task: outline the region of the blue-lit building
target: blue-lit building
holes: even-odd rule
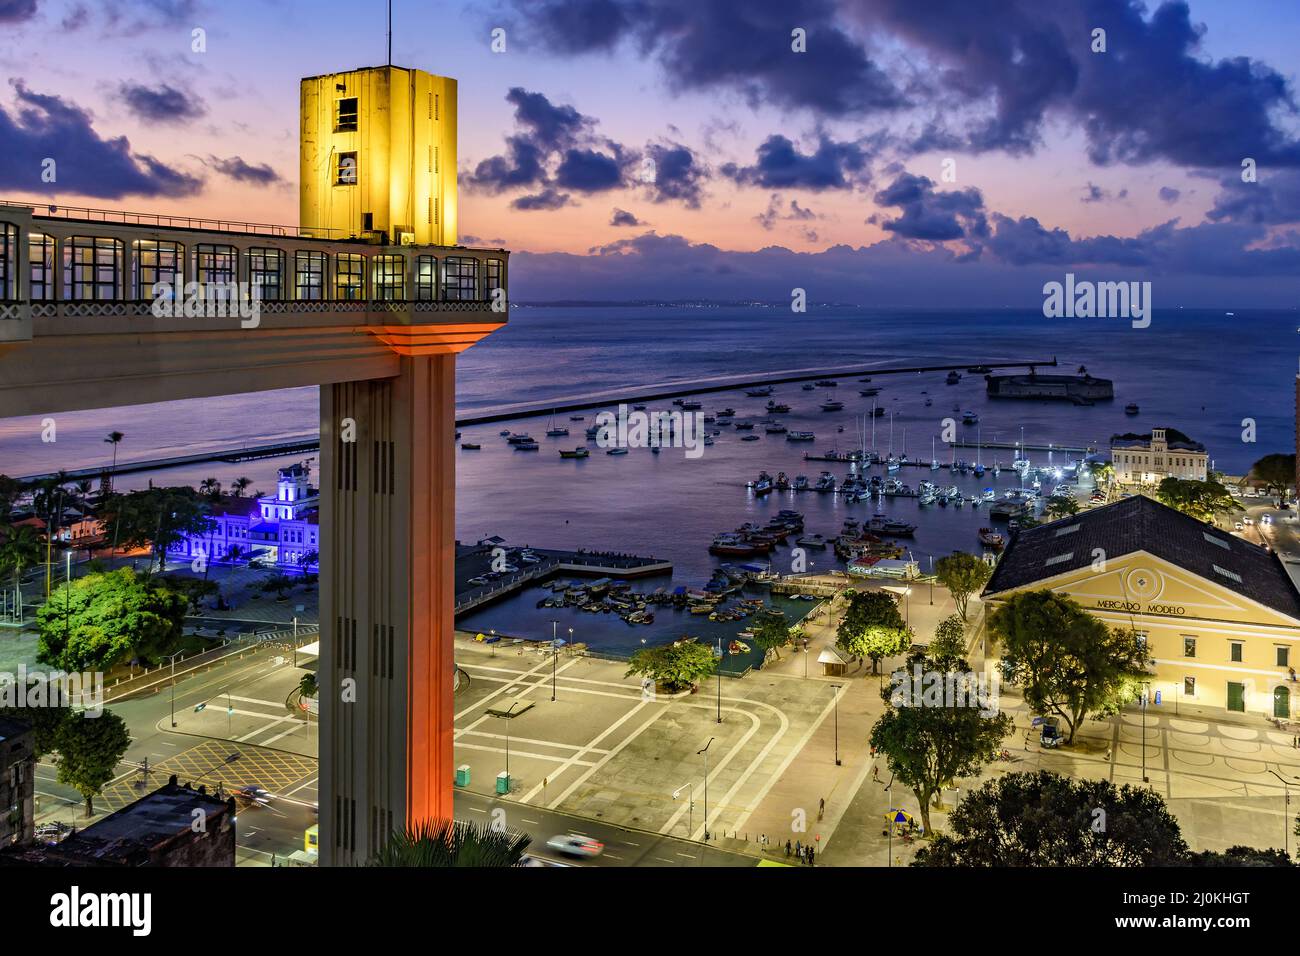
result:
[[[211,526],[205,533],[187,536],[168,550],[171,557],[189,559],[203,555],[210,563],[243,564],[255,559],[283,568],[317,572],[319,567],[319,489],[309,485],[309,469],[302,463],[278,470],[276,495],[251,498],[224,496],[211,508]]]

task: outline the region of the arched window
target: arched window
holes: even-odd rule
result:
[[[232,284],[237,281],[237,251],[233,245],[198,244],[195,248],[195,280],[204,286]]]
[[[133,245],[135,265],[134,299],[154,299],[154,285],[165,282],[171,286],[172,292],[169,299],[181,298],[183,291],[183,270],[184,248],[181,243],[169,241],[137,240]]]
[[[19,231],[17,226],[9,223],[0,222],[0,300],[15,300],[18,296],[18,247]]]
[[[75,301],[110,301],[122,297],[123,285],[122,267],[123,241],[111,238],[77,236],[66,239],[64,243],[64,298]]]

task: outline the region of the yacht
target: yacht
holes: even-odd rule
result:
[[[774,394],[774,386],[769,385],[745,390],[745,394],[750,397],[765,397]]]
[[[1137,403],[1130,403],[1125,406],[1125,414],[1132,416],[1138,415],[1140,410]]]
[[[814,387],[838,387],[838,381],[827,379],[819,380],[814,383]]]
[[[607,450],[606,454],[611,456],[626,455],[628,454],[628,449],[623,447],[615,447]]]
[[[898,537],[912,537],[917,529],[916,525],[890,518],[883,514],[879,513],[864,525],[864,530],[874,533]]]
[[[738,421],[734,423],[735,429],[741,431],[752,430],[754,427],[754,423],[747,421]]]
[[[777,402],[773,400],[769,400],[767,403],[766,408],[769,413],[780,414],[789,413],[790,407],[786,404]]]
[[[959,383],[961,376],[957,371],[953,370],[948,373],[946,380],[946,384],[950,385],[954,385]]]
[[[809,481],[806,475],[797,475],[793,482],[792,487],[793,491],[804,491],[809,489]]]
[[[734,409],[729,407],[719,410],[715,413],[717,417],[734,417],[736,413]]]
[[[802,390],[807,391],[813,391],[817,386],[812,383],[806,383],[802,386]]]
[[[837,400],[828,399],[828,400],[822,402],[820,406],[823,411],[838,411],[844,409],[844,402]]]
[[[971,425],[978,424],[979,418],[978,414],[972,411],[966,411],[963,415],[962,422],[966,425]]]
[[[778,422],[772,422],[765,426],[766,433],[771,434],[784,434],[787,430],[786,426]]]
[[[585,447],[578,447],[571,450],[560,450],[559,454],[562,459],[583,459],[589,457],[590,451]]]
[[[827,541],[823,535],[819,534],[812,534],[803,536],[797,539],[796,543],[802,547],[824,550],[827,546]]]
[[[565,426],[556,426],[554,423],[554,410],[548,422],[548,427],[545,433],[547,437],[564,437],[569,435],[569,429]]]
[[[477,443],[465,442],[461,444],[462,450],[479,450],[481,447],[481,445]]]
[[[878,395],[880,391],[880,387],[867,387],[859,390],[859,394],[862,396],[869,397]]]
[[[836,478],[829,472],[823,471],[817,480],[813,490],[820,492],[834,492],[836,485]]]
[[[510,433],[507,439],[507,444],[516,445],[525,444],[535,442],[528,433]]]
[[[756,495],[764,495],[770,493],[773,489],[773,481],[770,475],[765,472],[760,472],[759,478],[750,485]]]
[[[600,426],[594,425],[585,429],[586,438],[593,440],[598,437],[600,430]]]
[[[534,440],[530,439],[526,441],[511,441],[511,444],[515,450],[532,451],[537,451],[540,447],[538,443]]]
[[[754,434],[749,434],[742,437],[741,441],[750,442],[757,441],[761,440],[761,436]]]
[[[815,440],[815,434],[811,431],[789,431],[786,435],[786,440],[792,442],[811,442]]]

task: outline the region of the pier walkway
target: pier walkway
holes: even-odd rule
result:
[[[481,586],[469,586],[467,581],[490,570],[493,557],[491,544],[459,547],[456,558],[457,580],[455,612],[457,616],[521,590],[533,583],[564,573],[588,577],[608,577],[622,579],[672,573],[672,562],[655,558],[603,552],[530,549],[541,560]]]

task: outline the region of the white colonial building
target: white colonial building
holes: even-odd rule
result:
[[[1154,428],[1150,434],[1133,434],[1113,435],[1111,439],[1111,462],[1118,482],[1134,484],[1157,484],[1166,477],[1205,481],[1208,475],[1209,461],[1205,447],[1173,428]]]

